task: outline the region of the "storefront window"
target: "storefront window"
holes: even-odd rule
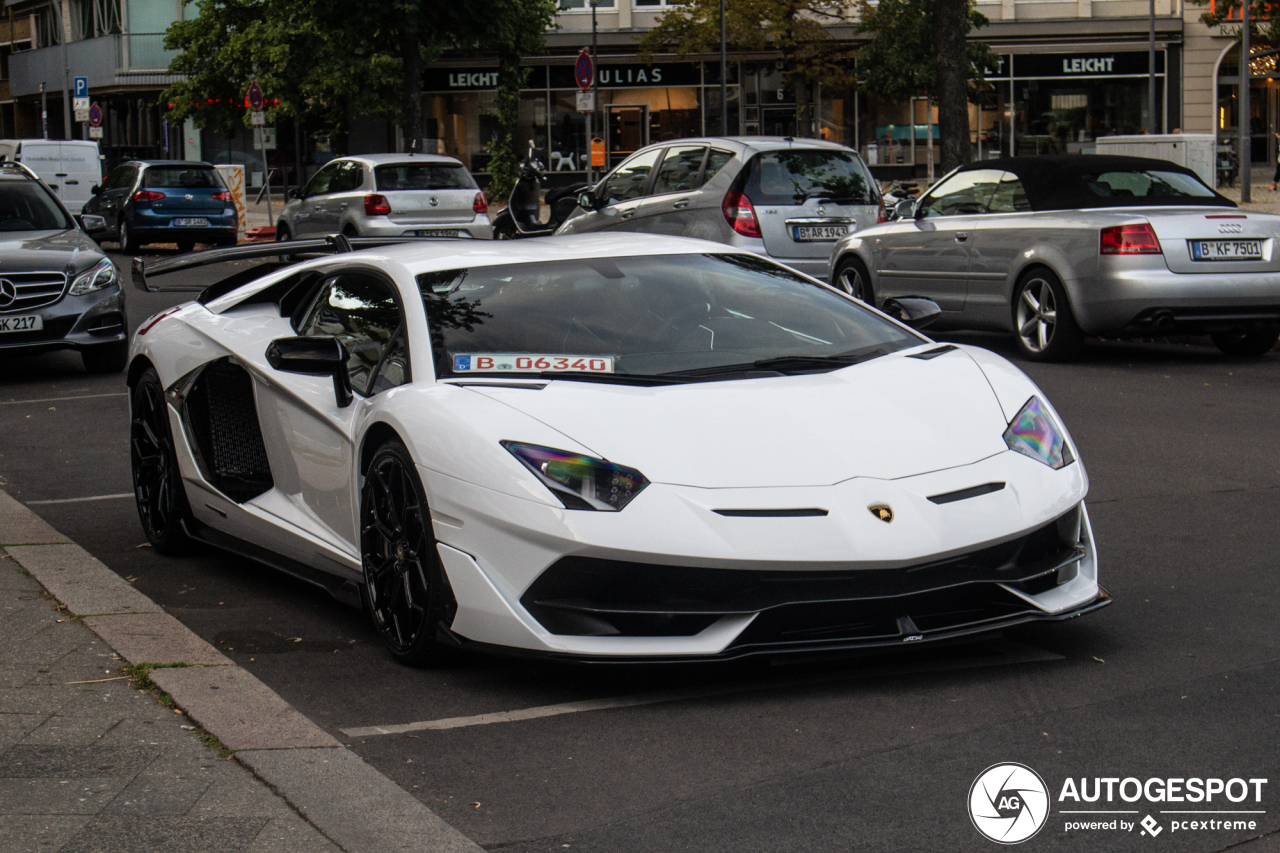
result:
[[[493,115],[495,94],[492,90],[429,95],[426,100],[427,130],[428,136],[435,139],[437,152],[458,158],[473,172],[486,172],[490,156],[488,145],[498,127]]]
[[[589,158],[586,136],[586,116],[576,110],[576,93],[569,91],[551,92],[552,113],[549,127],[550,149],[548,168],[552,171],[584,171]]]

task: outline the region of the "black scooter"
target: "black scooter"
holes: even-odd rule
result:
[[[517,239],[552,235],[576,207],[578,195],[589,185],[583,183],[549,190],[544,201],[550,209],[550,221],[544,222],[540,220],[541,189],[545,174],[544,166],[535,156],[533,140],[531,140],[528,154],[521,166],[517,181],[510,194],[507,208],[496,215],[492,223],[495,239]]]

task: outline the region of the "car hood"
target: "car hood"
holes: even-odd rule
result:
[[[554,380],[542,389],[471,386],[475,390],[546,424],[605,459],[640,470],[650,481],[710,488],[784,487],[829,485],[855,477],[892,479],[969,464],[1007,450],[1002,434],[1008,423],[984,374],[969,356],[958,350],[927,360],[896,354],[824,374],[642,387]]]
[[[82,231],[73,229],[60,231],[40,231],[0,232],[0,257],[4,257],[3,272],[63,271],[71,263],[77,271],[87,267],[91,256],[95,261],[105,255],[95,242]]]

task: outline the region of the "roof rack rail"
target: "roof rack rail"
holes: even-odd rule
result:
[[[407,243],[420,243],[440,239],[419,237],[350,238],[342,234],[330,234],[323,238],[299,240],[211,249],[156,261],[147,262],[136,256],[132,263],[132,281],[136,289],[148,292],[200,292],[206,290],[209,285],[156,285],[153,279],[188,269],[220,263],[275,257],[281,258],[300,255],[342,254],[358,250]],[[263,276],[274,270],[263,270]],[[241,283],[247,283],[253,279],[248,278]],[[242,277],[243,270],[235,275]]]

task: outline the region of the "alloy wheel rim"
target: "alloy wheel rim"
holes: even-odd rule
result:
[[[856,267],[850,267],[843,270],[837,278],[841,288],[850,295],[862,301],[866,302],[865,284],[861,275]]]
[[[1051,343],[1056,325],[1056,304],[1052,287],[1048,281],[1038,278],[1030,281],[1022,288],[1017,305],[1017,323],[1020,340],[1029,351],[1037,353],[1043,352]]]
[[[163,536],[173,516],[175,494],[172,481],[172,446],[162,420],[164,410],[157,389],[150,385],[144,385],[141,390],[139,405],[131,424],[131,457],[136,501],[144,524],[153,539]]]
[[[369,601],[375,625],[389,644],[398,651],[408,651],[427,626],[432,588],[424,562],[431,559],[431,540],[428,535],[422,506],[408,472],[396,458],[384,458],[375,464],[367,475],[362,506],[362,563]]]

